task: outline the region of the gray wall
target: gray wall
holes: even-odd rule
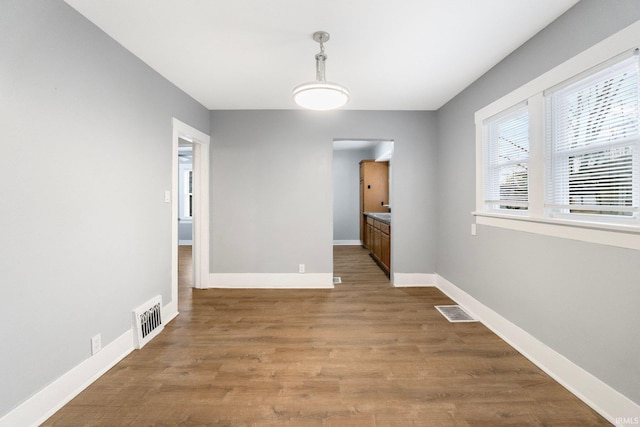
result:
[[[563,355],[640,404],[640,328],[640,252],[631,250],[482,226],[478,226],[477,238],[470,235],[471,213],[475,208],[475,143],[474,112],[640,18],[640,1],[583,0],[438,111],[437,116],[439,140],[437,161],[439,186],[438,207],[437,271],[444,277]]]
[[[211,111],[211,271],[215,273],[295,273],[299,264],[304,262],[308,273],[332,273],[333,212],[332,181],[332,139],[395,139],[394,166],[392,254],[392,269],[402,273],[433,273],[435,269],[435,114],[428,112],[339,111],[324,113],[301,111]]]
[[[192,237],[193,235],[192,231],[193,229],[192,222],[183,221],[179,221],[178,224],[178,238],[180,242],[185,241],[192,241]]]
[[[131,310],[157,293],[162,295],[165,303],[170,302],[171,226],[170,204],[163,203],[163,191],[171,188],[172,116],[204,131],[209,131],[209,111],[169,83],[60,0],[3,0],[0,18],[0,109],[3,153],[0,157],[0,219],[0,281],[3,287],[0,302],[0,417],[24,400],[90,356],[90,337],[101,332],[103,347],[131,328]]]
[[[364,159],[374,159],[373,149],[361,149],[359,150],[335,150],[333,153],[333,240],[360,240],[360,216],[359,212],[360,208],[360,201],[359,162]]]

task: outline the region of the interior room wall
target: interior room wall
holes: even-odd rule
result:
[[[623,28],[640,19],[640,1],[617,1],[583,0],[513,53],[438,111],[438,140],[437,174],[439,182],[438,198],[437,269],[439,274],[478,300],[634,401],[640,403],[640,389],[637,382],[640,377],[640,336],[637,328],[629,325],[640,325],[640,281],[640,255],[637,251],[478,225],[477,236],[471,236],[470,226],[474,219],[471,213],[475,208],[475,134],[474,115],[476,111]]]
[[[392,234],[392,267],[396,273],[433,273],[435,269],[435,127],[434,112],[338,111],[325,113],[291,110],[267,111],[211,111],[212,146],[211,151],[211,272],[216,273],[297,273],[298,264],[305,263],[307,272],[332,273],[333,203],[332,143],[333,139],[395,139],[394,166],[394,228]]]
[[[205,108],[171,84],[61,0],[3,1],[0,17],[0,109],[3,153],[0,157],[0,237],[0,277],[2,293],[0,300],[0,417],[74,367],[91,357],[91,336],[101,333],[103,348],[131,328],[131,310],[159,293],[166,304],[171,299],[171,204],[164,202],[164,191],[171,188],[172,152],[172,116],[208,133],[210,115]]]
[[[365,149],[353,150],[334,150],[333,155],[333,237],[334,241],[360,241],[360,181],[359,162],[364,159],[374,159],[374,154],[371,148]]]

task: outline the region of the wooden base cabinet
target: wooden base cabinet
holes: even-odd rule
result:
[[[366,227],[364,243],[365,247],[370,251],[371,255],[381,268],[388,274],[390,273],[390,235],[391,229],[390,225],[377,220],[371,217],[365,216]]]
[[[380,261],[386,269],[388,274],[390,270],[390,235],[386,234],[381,231],[380,236]]]

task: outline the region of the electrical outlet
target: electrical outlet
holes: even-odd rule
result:
[[[101,349],[101,334],[98,334],[91,338],[91,345],[92,355],[94,355],[100,351]]]
[[[305,264],[299,264],[299,273],[305,273]]]

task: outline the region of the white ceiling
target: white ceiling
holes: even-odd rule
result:
[[[162,75],[209,109],[297,109],[291,98],[291,91],[295,85],[315,79],[315,56],[320,47],[312,38],[313,31],[328,31],[332,37],[325,45],[328,58],[326,65],[327,80],[345,85],[351,91],[351,101],[344,109],[363,110],[436,110],[493,66],[577,2],[572,0],[270,0],[64,0]]]

